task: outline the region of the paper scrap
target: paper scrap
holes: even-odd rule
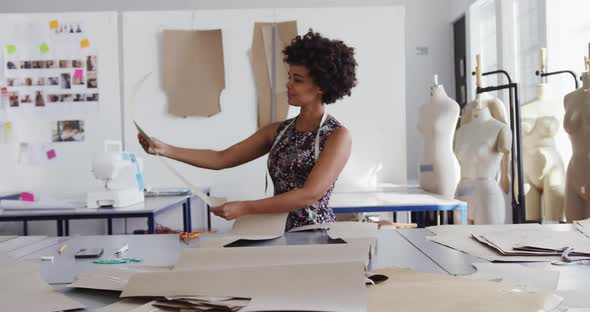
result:
[[[81,69],[76,69],[74,72],[74,79],[83,79],[83,70]]]
[[[16,51],[17,50],[15,45],[9,44],[8,46],[7,44],[6,50],[7,48],[7,53],[10,54],[14,54]]]
[[[49,28],[53,30],[54,29],[58,29],[59,25],[59,24],[58,20],[51,20],[49,23]]]
[[[83,48],[88,48],[90,45],[90,43],[88,39],[84,39],[80,41],[80,47]]]
[[[178,296],[200,296],[252,298],[252,300],[242,311],[364,311],[367,307],[367,289],[365,285],[365,266],[361,261],[351,263],[334,263],[291,265],[277,265],[261,267],[233,268],[227,268],[216,270],[200,270],[142,273],[132,276],[120,297],[148,297],[155,296],[159,297]]]
[[[552,291],[556,290],[558,284],[560,273],[557,271],[552,271],[544,269],[533,268],[514,263],[474,263],[473,266],[478,270],[474,274],[462,276],[469,279],[491,280],[494,279],[499,279],[505,282],[512,284],[526,292],[537,291]]]
[[[220,94],[225,87],[225,78],[224,57],[222,39],[222,30],[215,30],[198,31],[176,30],[164,30],[162,42],[162,61],[163,87],[167,95],[169,113],[178,116],[198,116],[209,117],[220,112]]]
[[[286,83],[288,70],[288,66],[283,60],[282,50],[297,36],[297,25],[296,21],[289,21],[287,22],[275,23],[274,38],[275,45],[273,50],[273,23],[255,23],[251,52],[251,59],[256,87],[258,103],[258,128],[261,128],[273,122],[272,117],[272,99],[275,98],[275,121],[286,120],[289,106],[287,96]],[[275,71],[274,94],[272,89],[273,83],[273,58],[275,62]]]
[[[8,122],[4,123],[4,141],[6,144],[10,144],[12,140],[12,124],[11,122]]]
[[[35,197],[33,193],[26,192],[22,192],[20,197],[21,201],[32,202],[36,201],[35,200]]]
[[[40,52],[43,54],[47,53],[49,51],[49,47],[47,43],[42,43],[40,46]]]
[[[360,262],[368,264],[368,254],[364,248],[360,245],[338,244],[324,244],[320,245],[295,245],[264,247],[230,248],[184,248],[173,270],[214,269],[245,267],[261,267],[275,265],[310,264],[321,263],[354,262]]]
[[[418,311],[452,311],[463,312],[476,310],[480,312],[505,311],[552,311],[564,300],[551,292],[531,292],[513,291],[513,286],[507,283],[471,280],[447,275],[415,272],[411,270],[390,268],[378,270],[373,273],[385,275],[389,277],[386,281],[376,285],[369,286],[369,311],[390,311],[394,308],[399,311],[413,312]],[[417,300],[420,296],[427,294],[427,300]]]
[[[54,149],[49,149],[51,150],[47,151],[47,158],[50,160],[56,158],[56,153]]]

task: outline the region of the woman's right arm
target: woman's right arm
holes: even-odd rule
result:
[[[273,143],[274,137],[280,123],[276,122],[261,129],[246,139],[222,151],[217,151],[205,149],[195,149],[176,147],[165,143],[155,138],[151,138],[152,146],[139,134],[138,139],[144,150],[151,155],[157,154],[201,168],[207,169],[218,170],[238,166],[258,158],[268,153]]]

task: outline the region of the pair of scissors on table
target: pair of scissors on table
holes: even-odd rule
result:
[[[179,234],[179,238],[184,241],[187,245],[189,245],[191,240],[199,237],[201,233],[197,232],[180,232]]]

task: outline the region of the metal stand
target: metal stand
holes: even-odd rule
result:
[[[541,76],[539,77],[543,78],[554,75],[565,74],[569,74],[573,77],[575,85],[575,86],[576,91],[579,87],[579,84],[578,79],[573,71],[566,70],[553,72],[547,73],[536,70],[538,71],[535,72],[536,76]]]
[[[476,93],[479,94],[508,89],[509,90],[510,122],[510,127],[512,131],[511,166],[512,203],[513,223],[524,223],[526,220],[526,206],[524,192],[524,186],[522,152],[521,119],[520,118],[520,108],[518,96],[518,87],[517,83],[513,83],[509,74],[503,70],[490,71],[482,74],[482,76],[501,74],[505,75],[508,81],[508,84],[483,88],[477,87]],[[515,178],[517,178],[518,196],[515,196],[514,188]],[[516,175],[515,166],[518,171],[518,175]],[[477,74],[474,71],[473,75]]]

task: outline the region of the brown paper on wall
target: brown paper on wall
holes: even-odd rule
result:
[[[271,90],[272,84],[272,55],[273,51],[272,40],[272,31],[273,23],[255,23],[252,47],[251,50],[251,61],[256,85],[258,109],[258,128],[261,128],[273,122],[272,119],[272,96],[276,97],[276,121],[282,121],[286,119],[289,107],[287,96],[286,84],[288,79],[288,66],[283,60],[282,50],[297,36],[297,24],[295,20],[286,22],[276,23],[276,33],[274,51],[275,55],[276,69],[275,76],[276,78],[274,95]]]
[[[421,273],[410,270],[393,268],[378,270],[373,273],[386,275],[390,279],[380,284],[369,286],[369,311],[390,311],[394,310],[411,312],[416,311],[477,311],[481,312],[494,311],[552,311],[561,303],[562,299],[550,292],[544,292],[532,293],[511,291],[514,287],[510,284],[484,281],[467,280],[462,278],[439,274]]]
[[[222,40],[222,30],[164,30],[162,41],[162,62],[163,86],[168,98],[168,112],[177,116],[201,116],[208,117],[220,112],[220,93],[225,87],[225,79],[224,58]]]

